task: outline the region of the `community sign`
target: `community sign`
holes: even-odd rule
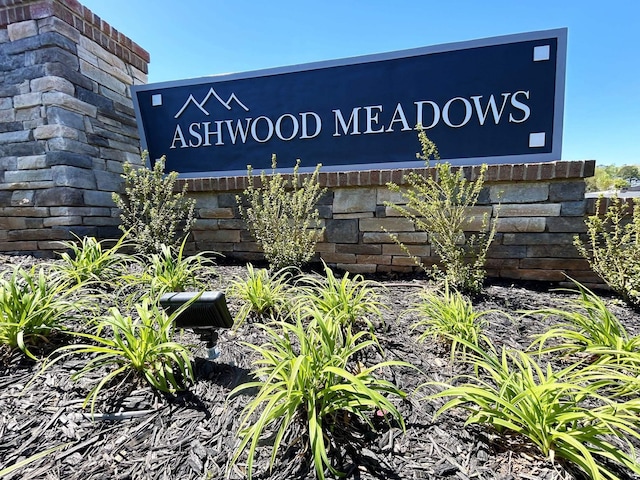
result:
[[[245,174],[248,164],[257,170],[270,169],[272,153],[276,155],[279,167],[291,168],[299,158],[303,167],[312,168],[320,162],[324,171],[423,166],[423,162],[415,158],[419,147],[415,128],[420,125],[437,145],[441,158],[455,165],[552,161],[561,159],[567,29],[555,29],[346,59],[131,87],[143,147],[153,160],[166,155],[166,169],[181,173],[184,177]]]

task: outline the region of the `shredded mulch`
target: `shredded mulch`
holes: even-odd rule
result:
[[[227,468],[236,444],[242,409],[254,391],[247,391],[231,399],[229,394],[235,387],[252,379],[251,371],[256,355],[244,342],[260,344],[266,339],[255,323],[248,322],[236,331],[222,331],[218,343],[220,357],[208,361],[204,342],[191,331],[182,332],[179,341],[192,346],[196,381],[187,391],[174,396],[157,394],[148,385],[125,378],[103,392],[92,415],[90,406],[83,408],[83,401],[100,372],[73,382],[69,376],[80,368],[83,360],[75,357],[62,361],[34,380],[42,365],[25,358],[21,352],[1,352],[0,361],[0,470],[53,447],[61,448],[4,477],[8,479],[191,479],[246,478],[246,453],[232,469]],[[428,285],[425,280],[382,279],[379,291],[387,308],[376,332],[386,360],[400,359],[412,363],[417,369],[404,368],[382,371],[382,375],[410,394],[407,399],[394,401],[406,420],[406,433],[398,426],[376,421],[377,431],[357,423],[333,436],[348,439],[335,445],[330,453],[335,466],[350,479],[564,479],[583,478],[572,467],[545,460],[535,448],[518,437],[501,435],[483,426],[465,426],[465,412],[455,410],[437,417],[433,416],[443,401],[425,398],[438,387],[422,385],[428,382],[447,382],[462,371],[460,364],[451,364],[446,346],[430,340],[420,344],[410,326],[419,318],[411,309],[420,289]],[[569,294],[515,285],[489,284],[482,296],[474,301],[477,310],[499,310],[513,315],[513,319],[497,313],[490,314],[488,334],[495,344],[524,348],[554,320],[519,316],[519,310],[558,306],[558,301]],[[258,449],[253,478],[280,480],[316,478],[301,428],[283,440],[283,449],[270,470],[268,438]],[[604,297],[628,329],[636,333],[640,325],[640,316],[613,297]],[[224,290],[232,276],[244,274],[244,266],[220,265],[210,280],[211,289]],[[0,256],[0,272],[16,264],[28,266],[40,261],[31,257]],[[73,340],[60,333],[41,349],[43,355]],[[383,360],[381,352],[368,350],[362,362]],[[233,315],[239,306],[233,299],[227,299]]]

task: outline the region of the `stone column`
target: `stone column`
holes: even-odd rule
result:
[[[110,194],[121,187],[122,163],[140,163],[140,146],[129,86],[147,82],[148,53],[75,0],[0,0],[0,252],[18,252],[47,256],[60,249],[58,241],[73,238],[72,233],[106,238],[119,236],[117,213]]]

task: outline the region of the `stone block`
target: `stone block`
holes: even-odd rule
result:
[[[83,115],[58,106],[51,106],[46,109],[46,116],[48,123],[70,127],[80,131],[85,131],[85,124]]]
[[[328,219],[326,221],[325,238],[327,242],[334,243],[358,243],[359,238],[358,221],[357,219],[336,220]]]
[[[543,204],[502,204],[496,207],[498,210],[498,216],[502,218],[509,217],[542,217],[559,216],[561,211],[561,203],[545,203]]]
[[[334,191],[334,195],[333,210],[334,214],[345,213],[368,212],[374,212],[376,207],[376,188],[358,188],[356,189],[338,189]]]
[[[428,244],[428,234],[425,232],[401,232],[396,234],[399,241],[405,244]],[[395,242],[388,233],[384,232],[376,233],[378,232],[367,232],[363,234],[363,243],[368,244],[372,243],[389,244],[394,244]]]
[[[587,231],[586,225],[582,217],[556,217],[552,218],[547,218],[547,230],[550,232],[559,232],[582,233]]]
[[[77,70],[79,65],[78,57],[73,53],[57,46],[50,46],[26,53],[26,63],[35,65],[52,63],[56,62],[64,64],[73,70]]]
[[[199,208],[199,218],[218,219],[230,219],[234,218],[234,212],[232,208]]]
[[[217,222],[219,229],[240,230],[246,230],[246,225],[243,219],[218,219]],[[202,220],[198,219],[196,223]]]
[[[71,166],[65,166],[61,165],[51,167],[53,181],[56,186],[64,186],[87,189],[94,189],[97,187],[94,172],[84,169]]]
[[[35,169],[37,170],[13,171],[6,171],[4,175],[4,181],[7,183],[36,182],[51,180],[53,179],[52,172],[48,169]]]
[[[13,107],[13,103],[12,98],[0,98],[0,110],[5,110],[14,108]]]
[[[392,259],[391,255],[356,255],[358,265],[359,264],[387,265],[391,265]]]
[[[50,189],[38,190],[36,193],[34,202],[36,206],[40,207],[53,206],[80,206],[84,205],[83,191],[68,187],[55,187]]]
[[[72,96],[62,92],[46,92],[41,94],[43,104],[46,105],[60,106],[80,113],[95,118],[97,114],[97,107],[77,99]]]
[[[100,109],[114,110],[114,101],[96,93],[89,89],[78,87],[76,95],[78,99],[82,101],[95,106]],[[98,114],[97,119],[103,121],[109,121],[117,125],[117,123]]]
[[[13,192],[11,197],[10,204],[12,206],[29,206],[34,204],[35,190],[20,190]]]
[[[363,232],[377,232],[383,230],[394,232],[411,232],[415,231],[415,225],[408,219],[400,217],[392,217],[390,218],[383,218],[361,219],[359,221],[359,229]]]
[[[83,225],[100,226],[98,227],[111,226],[117,226],[121,223],[120,219],[112,217],[101,217],[95,216],[97,217],[83,217]]]
[[[333,218],[337,220],[344,219],[351,219],[370,218],[374,218],[374,212],[362,212],[358,213],[343,213],[341,214],[335,213],[328,217],[323,218]]]
[[[488,257],[491,258],[501,259],[504,258],[523,258],[527,256],[527,247],[522,245],[513,246],[515,245],[509,246],[499,245],[495,243],[490,246],[488,253]]]
[[[337,263],[336,266],[337,270],[347,271],[353,274],[372,274],[376,273],[377,269],[377,265],[373,264],[357,264]]]
[[[25,125],[28,121],[40,120],[45,116],[45,110],[41,105],[33,107],[15,110],[15,120],[23,123],[24,130],[30,128]]]
[[[229,243],[235,244],[236,243],[240,243],[240,230],[208,230],[206,231],[193,231],[194,240],[197,242],[201,242],[206,241],[206,242]]]
[[[70,40],[75,44],[79,42],[81,35],[79,31],[75,28],[59,18],[52,16],[48,16],[38,20],[38,25],[40,33],[54,32],[62,35]],[[31,7],[32,13],[36,5]]]
[[[36,140],[46,140],[54,138],[69,138],[73,140],[78,140],[79,136],[78,130],[67,126],[52,124],[54,125],[43,125],[38,127],[34,130],[33,135]]]
[[[5,143],[0,140],[0,157],[16,157],[27,156],[40,155],[45,153],[45,142],[37,141],[28,141],[16,143]]]
[[[570,181],[564,182],[560,181],[556,182],[551,182],[549,188],[549,201],[554,202],[579,201],[584,199],[586,185],[584,180],[580,179],[579,181]]]
[[[0,125],[5,124],[5,125],[10,122],[14,122],[16,119],[16,111],[11,108],[11,109],[0,110]],[[19,123],[13,127],[9,128],[5,130],[0,130],[2,132],[14,130],[18,130],[22,128],[22,125]],[[10,102],[11,102],[11,99],[5,99]]]
[[[35,106],[40,106],[42,102],[42,93],[38,92],[29,93],[18,95],[13,98],[13,105],[16,110],[34,107]]]
[[[117,79],[91,64],[83,60],[80,60],[80,72],[87,77],[95,81],[99,84],[106,87],[121,96],[126,96],[127,92],[127,86],[124,82]]]
[[[93,168],[93,163],[91,157],[86,155],[71,152],[59,151],[51,151],[46,153],[46,161],[48,166],[71,166],[85,169],[89,169]]]
[[[563,245],[532,245],[526,246],[526,257],[536,258],[537,257],[569,258],[579,258],[580,255],[574,245],[565,244]]]
[[[333,253],[327,252],[322,254],[322,258],[325,262],[330,263],[349,263],[356,264],[356,255],[347,253]]]
[[[47,140],[47,145],[50,151],[63,151],[75,153],[92,157],[97,157],[100,150],[96,147],[92,146],[80,141],[67,138],[58,137]]]
[[[382,245],[366,244],[335,244],[333,251],[337,253],[351,253],[361,255],[382,255]]]
[[[58,226],[67,226],[82,225],[82,217],[78,216],[64,216],[62,217],[51,217],[44,219],[43,224],[44,227],[47,228]]]
[[[75,89],[74,85],[69,80],[54,76],[47,76],[31,80],[30,85],[31,92],[61,92],[70,95],[74,95]]]
[[[46,63],[42,68],[42,74],[38,76],[55,76],[66,79],[75,85],[82,88],[91,89],[94,87],[93,82],[82,74],[63,63],[57,62]]]
[[[108,191],[102,191],[85,190],[83,193],[84,204],[88,206],[106,206],[110,207],[115,206],[112,197],[112,193]]]
[[[401,188],[399,192],[391,192],[387,187],[382,187],[377,189],[377,197],[376,201],[378,205],[385,205],[386,203],[390,203],[400,205],[406,204],[406,200],[403,196],[403,193],[407,191],[406,187]]]
[[[587,259],[553,258],[525,258],[520,261],[520,267],[524,269],[540,269],[553,271],[580,270],[587,270],[590,268]]]
[[[587,210],[587,200],[582,200],[578,201],[563,202],[561,205],[561,215],[566,216],[576,216],[585,217]]]
[[[46,156],[44,155],[33,155],[35,156],[17,157],[17,169],[21,170],[42,169],[47,167]]]
[[[568,233],[504,233],[502,241],[503,245],[573,245],[573,235]]]
[[[534,183],[522,183],[490,185],[490,201],[493,203],[530,203],[547,201],[549,197],[549,183],[543,182],[538,182]]]
[[[14,42],[28,37],[32,37],[38,34],[38,28],[36,20],[28,20],[26,21],[18,22],[7,25],[7,30],[8,36],[10,41]]]
[[[213,219],[204,219],[198,218],[191,230],[219,230],[219,220]]]
[[[419,245],[411,244],[408,248],[412,255],[423,257],[427,257],[431,255],[431,245]],[[400,256],[407,255],[405,251],[397,244],[386,244],[382,245],[382,253],[385,255]]]
[[[19,130],[21,131],[16,131],[0,133],[0,143],[7,144],[14,143],[27,142],[32,140],[31,131],[29,130]]]
[[[496,232],[521,232],[525,233],[532,232],[544,232],[546,227],[546,221],[544,217],[514,217],[510,218],[498,218],[496,225]]]
[[[51,207],[50,210],[51,216],[102,216],[102,217],[111,216],[111,209],[103,207],[95,207],[73,206],[62,206],[60,207]]]
[[[116,192],[121,189],[123,184],[123,180],[121,176],[117,174],[110,172],[94,170],[93,174],[94,173],[98,190],[110,192]]]

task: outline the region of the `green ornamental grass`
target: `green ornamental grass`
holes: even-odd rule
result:
[[[71,287],[56,273],[47,271],[43,267],[38,268],[34,267],[30,270],[15,268],[9,277],[0,279],[0,344],[6,345],[12,350],[17,348],[30,358],[36,360],[36,356],[30,351],[30,346],[46,341],[48,337],[57,331],[66,329],[65,320],[69,320],[81,308],[83,301],[71,298],[77,288]]]
[[[432,398],[450,398],[437,412],[437,416],[455,407],[465,408],[470,414],[466,423],[489,424],[499,431],[516,433],[530,440],[551,461],[561,459],[573,463],[594,480],[619,478],[604,459],[640,474],[640,466],[636,461],[632,440],[639,441],[638,417],[640,402],[638,398],[619,403],[598,393],[601,383],[592,383],[593,378],[603,380],[596,367],[576,363],[556,372],[549,364],[541,367],[530,354],[503,348],[499,355],[493,348],[483,349],[461,340],[474,355],[473,364],[476,376],[461,376],[455,386],[446,385],[444,390],[432,396]]]
[[[233,278],[227,290],[227,295],[231,298],[239,299],[242,303],[235,316],[235,328],[239,328],[249,316],[253,314],[263,318],[268,317],[276,317],[285,312],[286,307],[289,303],[292,276],[291,269],[287,268],[271,273],[266,269],[256,269],[250,262],[247,266],[247,275]]]
[[[308,445],[304,445],[311,453],[317,478],[324,479],[326,467],[335,475],[341,474],[331,463],[330,454],[332,446],[331,425],[350,414],[370,423],[368,414],[373,411],[385,412],[387,421],[395,420],[404,428],[403,417],[387,396],[405,397],[405,393],[390,382],[374,376],[377,371],[396,366],[409,366],[405,362],[387,361],[368,367],[354,368],[348,363],[358,352],[377,343],[372,333],[364,331],[344,336],[341,322],[330,315],[317,310],[309,324],[303,324],[302,316],[298,316],[291,322],[279,321],[260,326],[269,339],[261,346],[247,344],[261,356],[255,363],[259,368],[253,373],[259,380],[238,386],[230,395],[235,395],[247,389],[258,388],[258,394],[245,406],[239,436],[239,443],[231,461],[230,468],[238,461],[243,451],[247,450],[247,475],[251,479],[256,451],[262,438],[273,433],[273,438],[270,466],[274,464],[283,439],[295,422],[302,422],[308,437]]]
[[[102,285],[111,285],[117,283],[126,270],[126,265],[134,260],[131,256],[120,251],[125,245],[126,233],[111,247],[105,248],[105,241],[99,241],[94,237],[76,237],[76,241],[60,242],[66,251],[61,253],[59,262],[52,264],[52,268],[72,285],[79,285],[89,282]]]
[[[305,275],[298,283],[302,294],[298,296],[298,302],[307,303],[325,314],[332,314],[335,318],[339,318],[349,326],[354,326],[357,322],[361,322],[369,328],[373,328],[372,318],[382,321],[382,311],[385,307],[380,300],[380,296],[377,290],[382,288],[382,285],[375,282],[365,280],[361,274],[350,277],[349,273],[345,272],[342,278],[337,278],[329,267],[323,261],[324,271],[324,277]]]
[[[116,307],[111,307],[106,315],[100,319],[96,334],[74,333],[79,337],[91,342],[60,347],[52,354],[53,360],[43,365],[41,373],[54,364],[72,355],[86,355],[90,357],[81,369],[72,375],[72,379],[76,380],[92,372],[104,369],[105,373],[91,390],[83,403],[83,409],[90,403],[93,414],[99,393],[112,381],[121,376],[133,375],[134,378],[143,379],[154,388],[160,391],[172,393],[183,389],[186,383],[194,380],[189,350],[183,345],[174,341],[174,319],[192,302],[196,300],[197,296],[171,315],[167,315],[157,304],[146,298],[134,305],[137,316],[124,314]]]
[[[484,317],[492,313],[500,313],[492,310],[480,312],[476,311],[470,300],[461,293],[446,286],[442,291],[433,291],[423,290],[419,295],[419,301],[414,305],[413,309],[421,318],[411,326],[412,330],[420,332],[418,341],[423,342],[430,338],[451,343],[451,355],[452,361],[457,353],[466,353],[466,342],[478,347],[483,341],[488,342],[487,336],[483,333],[488,324]],[[465,341],[459,343],[459,338]]]

